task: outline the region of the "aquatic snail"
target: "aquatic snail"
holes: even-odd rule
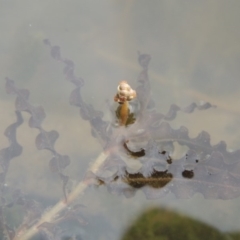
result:
[[[122,125],[127,125],[132,124],[135,120],[133,117],[133,115],[130,115],[129,103],[127,103],[137,97],[136,91],[131,88],[131,86],[126,82],[128,81],[121,81],[118,86],[117,89],[117,93],[114,98],[114,101],[119,103],[120,104],[116,111],[116,115],[119,120],[119,125],[124,126]]]
[[[122,104],[127,101],[130,101],[135,98],[137,94],[136,95],[136,91],[131,88],[131,86],[126,82],[128,81],[121,81],[118,86],[117,89],[117,93],[114,98],[114,101],[118,102],[118,103]]]

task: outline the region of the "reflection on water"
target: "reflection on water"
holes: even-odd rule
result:
[[[16,95],[16,117],[14,113],[12,96],[8,98],[1,86],[1,128],[5,135],[1,134],[0,179],[0,233],[7,235],[7,239],[18,239],[26,233],[33,235],[39,231],[44,239],[59,239],[70,234],[73,239],[117,239],[123,227],[127,226],[131,217],[149,205],[157,204],[173,206],[212,224],[223,230],[238,229],[239,203],[239,151],[230,151],[230,147],[239,149],[239,30],[239,3],[234,0],[231,4],[221,1],[153,1],[146,3],[142,1],[104,1],[92,3],[74,0],[70,2],[61,1],[58,5],[52,2],[25,3],[8,0],[1,7],[1,25],[3,32],[0,42],[0,52],[3,78],[8,75],[7,91]],[[117,83],[122,79],[135,79],[139,69],[135,59],[138,51],[141,70],[136,89],[138,97],[130,103],[134,112],[129,114],[125,128],[116,120],[121,114],[120,108],[106,109],[105,98],[112,100]],[[64,54],[60,54],[60,48],[46,40],[47,48],[41,43],[45,37],[62,46]],[[82,119],[69,104],[67,99],[71,90],[70,103],[78,108]],[[68,82],[63,81],[59,63],[64,65],[63,73]],[[51,61],[47,53],[49,49],[56,62]],[[91,184],[104,185],[92,191]],[[150,55],[139,52],[151,53],[152,61],[148,72]],[[193,104],[203,99],[211,103]],[[112,112],[113,122],[109,120],[108,112]],[[64,57],[69,55],[75,62]],[[30,116],[29,126],[25,119]],[[88,164],[92,163],[87,174]],[[149,72],[152,86],[148,80]],[[58,201],[64,194],[63,201]],[[87,195],[83,193],[88,187]],[[86,210],[87,217],[82,214]],[[15,78],[15,84],[10,80]],[[44,110],[38,104],[44,105]],[[198,134],[203,129],[207,130]]]

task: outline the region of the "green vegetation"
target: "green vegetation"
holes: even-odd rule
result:
[[[123,236],[122,240],[173,240],[201,240],[203,239],[212,240],[240,239],[240,238],[233,238],[222,233],[218,230],[206,224],[175,212],[164,209],[154,208],[147,211],[140,216],[127,230]],[[236,237],[240,235],[235,234]]]

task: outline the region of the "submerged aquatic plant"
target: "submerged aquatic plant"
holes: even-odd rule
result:
[[[105,185],[111,193],[123,194],[127,197],[133,196],[138,189],[142,189],[147,198],[158,198],[170,192],[175,194],[177,198],[190,198],[197,192],[201,193],[205,198],[224,199],[230,199],[240,196],[240,185],[239,164],[240,150],[233,152],[228,152],[224,140],[215,145],[210,145],[210,135],[204,131],[195,138],[190,138],[186,126],[178,129],[173,129],[169,122],[176,118],[178,111],[192,113],[195,109],[204,110],[213,107],[210,103],[197,104],[193,103],[183,109],[173,103],[166,114],[156,112],[151,94],[151,89],[148,77],[148,66],[151,59],[149,55],[139,53],[138,60],[142,69],[138,79],[139,85],[135,91],[128,85],[126,81],[120,82],[114,100],[120,105],[113,112],[113,122],[103,121],[103,113],[96,110],[82,99],[81,92],[84,82],[82,78],[76,77],[74,71],[75,67],[72,61],[62,57],[59,46],[52,46],[49,40],[43,41],[50,49],[52,57],[64,65],[63,73],[68,81],[72,83],[75,87],[70,96],[70,104],[79,108],[80,114],[83,119],[89,122],[92,136],[98,140],[104,150],[86,172],[85,177],[72,189],[68,188],[69,177],[65,174],[64,170],[70,163],[70,158],[57,152],[54,147],[59,134],[55,130],[48,132],[42,128],[42,122],[46,116],[42,107],[35,107],[29,101],[29,91],[25,89],[19,89],[11,79],[6,78],[6,87],[7,93],[16,95],[16,113],[17,121],[9,126],[4,133],[10,144],[7,148],[2,149],[0,153],[0,163],[2,170],[0,174],[0,191],[1,195],[0,218],[0,227],[8,240],[24,240],[29,239],[40,232],[45,239],[59,239],[61,231],[58,226],[61,222],[71,218],[81,222],[81,204],[74,204],[74,200],[90,185]],[[5,188],[6,178],[10,162],[15,157],[21,155],[22,149],[16,138],[17,128],[22,124],[23,120],[21,113],[24,111],[30,113],[29,127],[38,129],[39,133],[36,139],[36,147],[40,150],[45,149],[51,152],[53,156],[49,163],[51,171],[58,174],[62,184],[64,198],[53,207],[42,214],[42,210],[35,201],[29,199],[19,190],[9,191],[6,198]],[[21,205],[25,210],[26,214],[22,223],[17,229],[10,228],[4,217],[4,210],[15,205]],[[175,143],[185,147],[187,152],[177,160],[173,157],[175,150]]]

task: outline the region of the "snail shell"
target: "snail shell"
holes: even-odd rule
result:
[[[130,85],[126,82],[128,81],[121,81],[118,86],[117,89],[117,93],[114,98],[115,101],[119,103],[122,103],[126,101],[130,101],[136,97],[136,91],[132,89]]]

